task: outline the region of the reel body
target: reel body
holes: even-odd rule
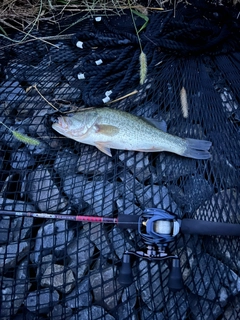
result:
[[[143,240],[147,244],[157,244],[155,245],[166,244],[174,240],[174,237],[180,232],[181,221],[177,219],[175,215],[168,213],[161,209],[151,208],[145,210],[143,214],[139,217],[138,230]]]
[[[180,231],[181,221],[176,216],[165,211],[165,210],[153,208],[149,208],[144,211],[142,215],[138,217],[137,230],[146,246],[145,250],[135,251],[126,251],[123,256],[122,260],[122,264],[119,270],[119,283],[123,286],[128,286],[132,283],[133,279],[131,264],[131,256],[146,259],[150,261],[159,261],[168,259],[172,259],[171,273],[170,271],[168,286],[172,291],[177,291],[183,288],[182,276],[181,275],[180,265],[178,256],[170,254],[166,251],[169,242],[172,242]]]

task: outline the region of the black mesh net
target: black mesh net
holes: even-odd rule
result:
[[[145,30],[139,33],[143,51],[147,57],[147,76],[143,85],[139,85],[139,61],[140,49],[129,11],[119,16],[86,19],[65,30],[66,26],[84,16],[64,17],[57,27],[48,23],[31,32],[32,37],[19,44],[24,35],[17,32],[12,35],[14,43],[1,36],[0,136],[0,209],[5,212],[0,221],[0,319],[142,319],[171,320],[238,319],[240,310],[240,242],[238,237],[204,236],[179,234],[169,246],[169,251],[179,256],[184,288],[176,293],[168,289],[169,264],[167,260],[158,262],[135,258],[132,264],[134,279],[130,286],[123,288],[117,278],[119,264],[125,250],[142,250],[144,244],[137,231],[120,229],[112,224],[106,224],[22,217],[21,212],[35,212],[53,214],[116,217],[120,214],[141,215],[146,208],[161,208],[182,218],[239,224],[239,171],[240,161],[239,128],[240,115],[239,86],[240,77],[239,14],[237,7],[202,3],[179,4],[173,18],[173,11],[152,12]],[[166,122],[168,133],[185,138],[211,140],[211,160],[195,160],[167,152],[154,153],[113,150],[111,158],[96,148],[64,137],[52,129],[52,119],[59,113],[75,112],[84,107],[101,107],[105,105],[140,116]],[[36,146],[20,136],[15,133],[22,133],[41,142]],[[141,17],[135,16],[137,29],[144,25]],[[19,216],[7,215],[14,210]],[[104,105],[104,99],[111,100]]]

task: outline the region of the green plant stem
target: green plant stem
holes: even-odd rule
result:
[[[137,36],[140,48],[140,51],[143,52],[140,38],[138,32],[134,18],[131,6],[130,1],[128,0],[128,2],[131,14],[132,19],[136,33],[136,37]]]

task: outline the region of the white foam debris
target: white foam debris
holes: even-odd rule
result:
[[[83,42],[81,41],[77,41],[76,46],[81,49],[83,49]]]

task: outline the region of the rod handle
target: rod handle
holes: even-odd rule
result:
[[[217,222],[206,221],[193,219],[183,219],[181,223],[181,232],[187,234],[207,235],[220,236],[240,236],[240,224],[236,224]]]

